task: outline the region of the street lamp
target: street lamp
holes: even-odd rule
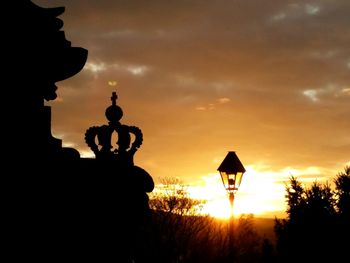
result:
[[[234,195],[237,191],[241,183],[244,172],[246,171],[238,157],[234,151],[230,151],[225,158],[219,167],[218,170],[220,173],[221,178],[224,186],[229,195],[230,204],[231,208],[231,216],[233,216],[233,209]]]
[[[233,261],[235,257],[234,239],[233,232],[234,227],[233,222],[233,211],[234,195],[237,191],[241,183],[244,172],[246,171],[238,157],[234,151],[227,152],[228,153],[218,169],[224,186],[229,195],[230,204],[231,210],[229,228],[229,258]]]

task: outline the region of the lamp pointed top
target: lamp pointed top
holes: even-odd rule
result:
[[[229,174],[237,174],[238,172],[243,173],[246,171],[243,165],[234,151],[229,151],[225,158],[221,164],[218,169],[218,171],[223,172],[225,172]]]

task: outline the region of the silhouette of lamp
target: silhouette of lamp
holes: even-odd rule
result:
[[[233,210],[234,196],[236,192],[237,192],[242,180],[244,174],[246,170],[245,169],[238,157],[234,151],[233,151],[228,152],[228,153],[218,169],[219,172],[224,186],[229,196],[230,205],[231,209],[231,216],[233,216]]]
[[[219,171],[224,186],[229,196],[230,205],[231,209],[230,217],[229,232],[229,257],[231,261],[234,261],[235,257],[234,239],[233,232],[234,228],[233,219],[233,212],[234,196],[238,189],[242,181],[243,175],[246,171],[238,157],[234,151],[229,151],[225,158],[217,170]]]

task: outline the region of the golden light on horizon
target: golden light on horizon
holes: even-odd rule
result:
[[[238,216],[242,214],[253,214],[262,217],[281,216],[285,210],[285,184],[277,180],[281,178],[272,173],[262,172],[258,172],[254,166],[247,166],[247,171],[244,176],[242,182],[241,187],[235,195],[234,206],[233,210],[234,216]],[[193,186],[189,187],[190,196],[193,198],[203,199],[207,201],[203,208],[202,213],[211,215],[211,216],[219,218],[230,218],[230,207],[228,195],[223,186],[219,175],[214,173],[204,177],[203,176],[204,185],[198,186]]]
[[[239,189],[235,195],[234,206],[234,216],[238,216],[242,214],[253,214],[259,217],[286,217],[286,187],[292,175],[298,178],[301,183],[306,186],[310,186],[314,181],[324,182],[328,179],[322,174],[329,174],[332,172],[321,168],[312,166],[301,169],[290,167],[286,167],[279,170],[273,170],[270,166],[262,164],[246,165],[246,171],[244,175]],[[202,177],[202,184],[188,187],[189,193],[192,198],[206,200],[206,204],[203,207],[202,214],[207,214],[219,218],[230,218],[230,207],[228,195],[224,188],[219,173],[211,173],[206,176]]]

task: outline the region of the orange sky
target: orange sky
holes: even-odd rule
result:
[[[194,186],[203,186],[213,185],[217,168],[228,151],[236,151],[243,164],[249,168],[243,179],[241,194],[251,198],[244,203],[254,202],[268,214],[284,209],[284,184],[292,173],[307,183],[316,179],[323,181],[332,177],[350,162],[350,2],[346,0],[285,1],[261,0],[240,1],[236,0],[222,0],[214,1],[192,0],[163,1],[159,0],[142,1],[102,0],[96,1],[37,0],[32,1],[45,7],[66,6],[66,12],[60,17],[65,23],[64,28],[67,38],[75,46],[81,46],[89,50],[88,61],[83,71],[72,78],[58,83],[58,100],[49,103],[53,109],[52,123],[55,136],[61,138],[66,145],[75,146],[85,157],[91,153],[84,142],[84,133],[89,126],[105,124],[104,111],[109,104],[111,92],[116,88],[119,96],[118,102],[124,112],[123,123],[140,127],[144,135],[144,142],[135,158],[135,163],[148,171],[156,179],[163,176],[177,177]],[[108,81],[117,81],[117,86],[108,85]]]

